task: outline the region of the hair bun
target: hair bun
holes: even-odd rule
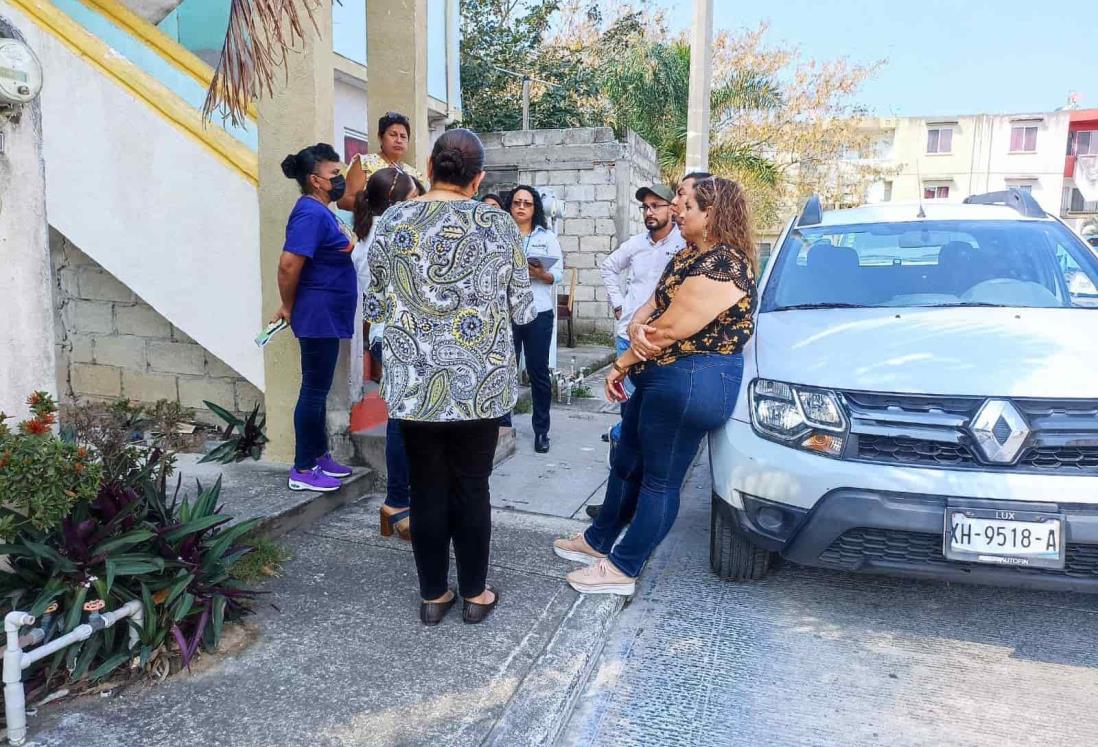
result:
[[[437,165],[444,165],[456,173],[460,172],[464,169],[465,163],[464,153],[457,149],[452,148],[441,151],[435,159]]]
[[[288,178],[293,179],[298,179],[299,176],[300,164],[297,154],[290,154],[284,158],[281,164],[282,173]]]

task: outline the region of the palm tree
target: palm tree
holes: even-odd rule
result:
[[[313,11],[328,0],[231,0],[229,22],[219,62],[203,107],[203,116],[208,119],[218,110],[236,125],[244,124],[249,104],[264,95],[272,95],[274,91],[274,75],[286,65],[286,54],[304,40],[304,17],[308,18],[316,29]]]
[[[607,61],[604,71],[604,92],[610,102],[614,126],[620,133],[630,128],[656,148],[664,181],[675,183],[685,169],[689,91],[690,47],[683,39],[670,42],[645,41],[629,45],[619,58]],[[711,91],[711,129],[718,132],[737,114],[746,110],[769,109],[779,105],[781,97],[776,83],[767,76],[751,71],[739,71]],[[769,187],[777,184],[780,178],[779,169],[773,161],[749,148],[721,138],[711,145],[709,158],[711,172],[746,178]]]

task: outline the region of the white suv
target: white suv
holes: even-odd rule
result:
[[[710,561],[717,574],[738,580],[764,576],[775,554],[800,564],[848,570],[1060,589],[1098,591],[1098,253],[1057,219],[1047,216],[1029,194],[1013,190],[968,198],[964,204],[885,204],[823,213],[814,197],[788,226],[761,280],[756,335],[745,353],[744,386],[732,420],[709,439],[714,495]]]

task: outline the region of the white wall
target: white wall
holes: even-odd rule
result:
[[[337,76],[335,83],[333,106],[333,146],[342,156],[345,129],[349,128],[368,135],[372,132],[367,119],[367,95],[365,90]]]
[[[0,296],[3,321],[0,325],[0,410],[21,420],[26,414],[25,398],[33,391],[44,390],[56,394],[54,363],[54,320],[51,302],[51,277],[45,204],[45,184],[40,140],[36,125],[38,113],[33,106],[27,106],[18,125],[0,124],[6,139],[5,152],[0,155],[0,271]],[[9,32],[4,16],[0,15],[0,32]],[[18,32],[27,30],[27,24],[14,18]],[[31,47],[41,53],[32,40]]]
[[[181,330],[262,390],[264,384],[263,358],[253,339],[263,322],[260,289],[258,209],[256,187],[207,148],[59,41],[11,9],[42,61],[45,77],[42,99],[48,214],[50,223]]]

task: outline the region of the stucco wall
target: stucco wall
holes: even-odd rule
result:
[[[34,390],[54,391],[53,323],[49,291],[51,283],[45,208],[44,168],[41,149],[42,121],[39,105],[35,103],[24,108],[17,123],[0,123],[5,139],[5,150],[0,156],[0,243],[0,300],[4,320],[0,325],[0,411],[16,416],[25,415],[25,399]],[[0,36],[22,38],[21,30],[0,15]]]
[[[578,330],[612,332],[614,323],[598,268],[605,257],[622,241],[644,229],[634,196],[636,189],[659,179],[653,147],[631,132],[620,143],[609,128],[562,129],[487,133],[481,135],[486,151],[486,191],[522,183],[551,190],[564,201],[564,219],[557,228],[566,268],[574,268],[577,274],[577,287],[573,309]]]
[[[203,404],[205,399],[238,413],[250,410],[263,396],[256,388],[149,306],[146,302],[58,232],[51,230],[49,239],[54,281],[53,304],[55,311],[57,387],[64,401],[122,397],[150,404],[164,398],[196,409],[199,421],[217,422]]]
[[[49,223],[157,309],[168,320],[260,388],[264,377],[262,352],[251,342],[261,325],[258,207],[255,185],[199,141],[56,38],[27,21],[27,37],[42,61],[45,77],[42,101]]]

